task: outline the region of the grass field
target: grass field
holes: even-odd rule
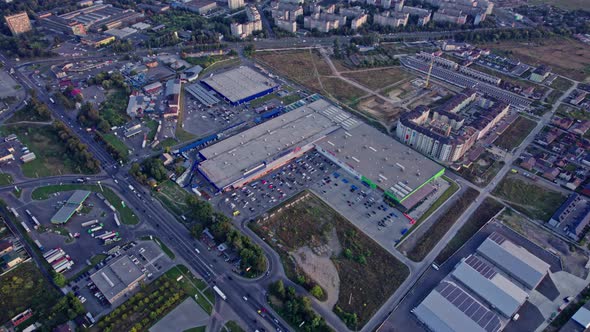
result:
[[[507,176],[502,180],[494,190],[493,194],[504,200],[515,209],[525,214],[531,218],[543,221],[547,221],[558,207],[565,201],[566,196],[558,192],[541,185],[536,184],[521,177],[513,176]]]
[[[51,125],[42,125],[38,126],[26,125],[1,126],[0,133],[4,136],[11,134],[16,134],[21,142],[28,147],[30,151],[35,153],[36,159],[30,162],[22,164],[21,169],[24,175],[31,178],[52,176],[64,174],[79,174],[83,172],[81,166],[67,154],[66,147],[62,144],[57,132]]]
[[[167,180],[158,185],[160,190],[154,194],[166,207],[179,216],[183,214],[187,207],[186,200],[191,194],[181,188],[175,183],[173,181]]]
[[[242,329],[239,324],[234,321],[228,321],[224,326],[225,331],[232,332],[244,332],[246,331]]]
[[[284,265],[289,264],[289,253],[306,246],[310,248],[320,248],[331,247],[331,261],[335,265],[340,282],[339,287],[339,296],[334,308],[341,308],[344,313],[354,314],[358,315],[358,328],[360,329],[407,277],[409,272],[408,268],[330,207],[313,194],[304,192],[284,204],[288,204],[308,194],[306,198],[287,208],[283,206],[282,211],[278,212],[281,207],[273,210],[274,216],[264,221],[260,221],[250,226],[270,245],[282,255]]]
[[[147,141],[149,142],[153,141],[157,133],[157,129],[159,124],[158,121],[154,120],[149,120],[144,123],[144,124],[148,129],[149,127],[149,132],[147,136]]]
[[[413,76],[400,68],[394,67],[396,68],[390,68],[379,70],[375,70],[359,71],[343,73],[342,75],[355,81],[365,86],[370,89],[375,90],[382,89],[398,82]]]
[[[98,185],[89,185],[67,184],[62,185],[53,185],[35,188],[32,193],[32,198],[35,200],[44,200],[49,198],[53,193],[77,190],[88,190],[94,192],[101,192],[109,202],[109,203],[115,207],[121,218],[121,222],[128,225],[133,225],[138,223],[139,219],[127,205],[123,206],[122,203],[122,199],[108,187],[102,186],[102,190]]]
[[[536,122],[525,117],[519,116],[494,142],[494,146],[495,145],[501,148],[509,151],[519,146],[522,142],[535,127],[536,126]]]
[[[182,332],[206,332],[206,328],[208,327],[204,326],[199,326],[201,327],[196,327],[188,329]]]
[[[48,313],[50,308],[60,297],[60,293],[48,283],[34,263],[27,262],[22,264],[15,269],[0,277],[0,317],[0,321],[5,323],[17,314],[29,308],[33,310],[35,317],[42,317]]]
[[[126,123],[130,119],[126,113],[126,109],[128,102],[128,96],[124,89],[117,88],[108,92],[105,102],[101,106],[100,110],[100,114],[102,118],[108,121],[111,126],[120,126]]]
[[[528,64],[533,65],[545,64],[551,66],[554,72],[575,80],[584,81],[589,75],[587,69],[590,64],[590,46],[584,44],[575,40],[563,37],[556,37],[549,39],[544,39],[540,41],[533,42],[511,41],[504,41],[496,43],[489,43],[481,46],[496,50],[508,52],[510,57],[516,58]],[[561,2],[561,0],[555,0],[555,2]],[[585,0],[578,0],[582,2]]]
[[[437,222],[433,224],[427,233],[423,234],[414,247],[407,253],[407,257],[416,262],[422,261],[426,256],[442,238],[464,212],[473,202],[479,194],[479,192],[470,187],[465,191],[461,195],[456,201],[454,205],[450,208],[439,218]]]
[[[13,183],[13,178],[10,174],[6,173],[0,173],[0,185],[8,185]]]
[[[553,105],[563,93],[563,92],[558,90],[554,90],[546,97],[545,102],[551,105]]]
[[[338,78],[325,77],[321,79],[324,90],[324,92],[332,96],[337,100],[345,104],[349,105],[357,102],[359,98],[367,94],[365,91],[361,90]]]
[[[460,187],[457,183],[445,176],[444,175],[444,180],[451,184],[449,187],[420,217],[417,221],[402,237],[400,241],[411,234],[413,231],[415,229],[424,221],[450,198],[454,193],[458,191]]]
[[[578,120],[590,120],[590,112],[587,112],[573,107],[565,104],[561,103],[557,109],[555,114],[564,117],[572,118]]]
[[[474,212],[463,226],[459,230],[455,236],[448,242],[444,249],[440,252],[435,261],[439,265],[445,262],[450,257],[465,243],[484,225],[503,208],[502,204],[492,198],[488,197],[482,203]]]
[[[567,91],[570,87],[572,87],[574,83],[570,80],[566,79],[562,77],[557,77],[553,82],[551,85],[552,88],[558,91],[562,91],[563,92]]]
[[[208,286],[203,280],[196,277],[190,272],[186,266],[182,265],[177,265],[166,272],[166,276],[175,281],[181,274],[185,280],[181,281],[183,289],[194,299],[197,294],[196,302],[209,314],[213,313],[212,312],[215,301],[211,288],[207,288]]]
[[[325,76],[332,75],[331,69],[321,56],[315,52],[306,50],[304,51],[268,52],[256,52],[255,58],[276,72],[304,86],[312,91],[330,95],[339,101],[345,104],[350,104],[356,101],[360,97],[367,93],[338,78]]]
[[[122,141],[116,136],[113,134],[110,133],[106,134],[101,134],[101,135],[105,141],[114,147],[119,153],[122,158],[128,158],[129,154],[129,149],[126,144]]]

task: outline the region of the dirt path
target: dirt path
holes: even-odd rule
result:
[[[301,247],[291,254],[296,261],[298,266],[302,268],[305,273],[322,287],[327,297],[327,300],[319,303],[330,311],[339,299],[340,281],[337,268],[331,259],[331,257],[339,255],[342,249],[334,227],[328,236],[327,243],[313,248],[307,246]]]

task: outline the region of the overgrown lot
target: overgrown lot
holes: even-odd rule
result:
[[[437,222],[433,224],[428,232],[422,235],[415,246],[407,254],[408,257],[414,261],[418,262],[423,260],[426,256],[442,238],[464,212],[473,202],[479,194],[479,192],[470,187],[467,190],[461,193],[455,204],[451,207],[441,216]]]
[[[488,197],[484,201],[472,215],[440,253],[435,260],[437,264],[442,264],[460,248],[465,243],[484,225],[503,208],[502,204],[492,198]]]
[[[519,146],[522,142],[535,127],[536,126],[536,122],[520,115],[494,142],[494,144],[501,148],[505,149],[509,151]]]
[[[269,213],[273,216],[250,225],[265,241],[280,253],[284,265],[291,279],[295,278],[295,282],[302,281],[297,266],[295,266],[290,254],[303,247],[309,247],[318,251],[331,253],[331,261],[335,265],[340,283],[338,299],[333,309],[350,328],[360,329],[380,307],[387,298],[395,291],[408,275],[408,268],[342,216],[328,206],[316,196],[308,192],[304,192]]]

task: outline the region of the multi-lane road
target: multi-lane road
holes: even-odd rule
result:
[[[51,102],[46,92],[35,84],[22,72],[16,70],[13,76],[19,83],[36,92],[38,99],[47,104],[56,119],[62,120],[81,140],[101,163],[104,171],[98,176],[90,177],[91,181],[98,181],[116,191],[133,209],[143,223],[149,224],[165,243],[170,247],[212,286],[216,285],[223,290],[227,297],[226,301],[234,311],[253,332],[263,326],[268,330],[275,330],[279,328],[284,331],[289,331],[288,325],[266,305],[262,283],[246,280],[234,275],[230,266],[210,253],[204,245],[192,238],[188,230],[182,225],[139,184],[127,175],[125,170],[120,169],[117,162],[85,131],[76,123],[70,121],[62,107]],[[30,189],[40,186],[54,184],[67,183],[80,176],[65,175],[24,181],[15,184],[21,189]],[[264,307],[269,311],[264,317],[259,316],[256,311]],[[5,192],[13,190],[13,186],[0,187],[0,192]],[[129,184],[138,190],[141,194],[141,198],[135,193],[129,190]],[[7,66],[15,66],[10,60],[0,56]],[[270,273],[262,279],[269,279],[275,276]],[[243,296],[247,296],[248,300],[244,301]]]

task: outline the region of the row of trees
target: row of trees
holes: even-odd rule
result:
[[[137,293],[98,322],[98,326],[103,332],[122,331],[144,331],[155,322],[165,315],[187,297],[186,291],[182,286],[182,284],[174,281],[169,277],[164,275],[147,286],[143,286],[141,291]]]
[[[280,307],[275,307],[281,316],[294,326],[300,326],[300,331],[318,332],[333,331],[326,323],[324,319],[314,311],[311,305],[311,300],[307,297],[297,295],[294,287],[285,287],[282,280],[278,280],[269,286],[269,293],[281,301],[282,303]]]
[[[80,141],[78,137],[72,133],[72,132],[62,121],[54,121],[53,126],[57,132],[60,139],[65,146],[70,157],[76,161],[85,172],[92,173],[98,173],[100,170],[100,163],[88,150],[88,146]]]
[[[105,147],[106,151],[117,161],[126,162],[129,158],[125,155],[118,149],[108,141],[104,139],[104,135],[97,131],[94,136],[95,140],[98,142],[102,143]]]
[[[200,238],[204,228],[208,228],[217,242],[221,243],[226,242],[230,248],[238,253],[241,260],[240,267],[246,277],[254,277],[259,275],[265,271],[266,267],[266,258],[261,247],[256,244],[248,237],[244,235],[232,227],[230,218],[214,210],[209,203],[191,195],[187,200],[188,210],[187,216],[190,217],[193,222],[190,227],[191,233],[195,238]]]

